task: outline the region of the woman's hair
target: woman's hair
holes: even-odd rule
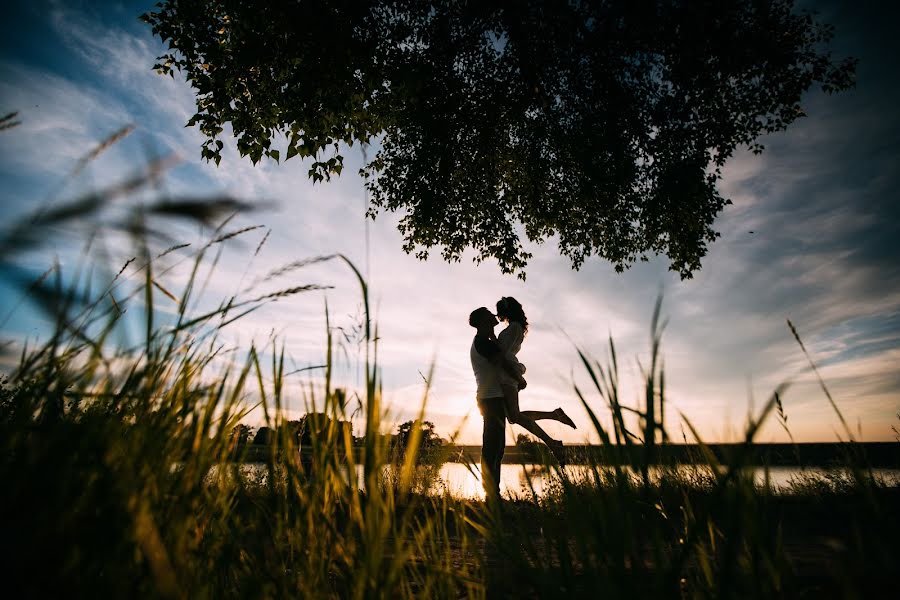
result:
[[[521,305],[514,297],[503,297],[496,303],[497,315],[498,318],[512,322],[518,322],[522,327],[526,334],[528,330],[528,322]]]

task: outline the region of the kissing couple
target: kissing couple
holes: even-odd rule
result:
[[[477,330],[470,349],[470,358],[477,385],[477,401],[484,421],[481,463],[482,481],[486,494],[499,496],[500,468],[505,446],[505,420],[521,426],[544,442],[561,465],[565,464],[564,446],[562,442],[551,437],[536,422],[540,420],[554,420],[575,428],[575,424],[561,408],[550,411],[519,410],[519,392],[525,389],[527,383],[523,376],[526,371],[525,366],[518,361],[517,356],[528,330],[528,322],[521,304],[512,297],[503,297],[496,303],[496,315],[484,306],[476,309],[469,315],[469,325]],[[507,326],[496,337],[493,330],[500,320]]]

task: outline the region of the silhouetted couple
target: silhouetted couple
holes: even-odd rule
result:
[[[550,411],[522,411],[519,407],[519,391],[524,389],[527,383],[523,376],[526,369],[516,358],[528,329],[528,323],[520,303],[511,297],[503,297],[496,305],[497,311],[496,315],[483,306],[475,310],[469,316],[469,324],[477,330],[470,351],[470,357],[477,384],[477,401],[484,420],[481,468],[483,485],[489,496],[499,494],[500,469],[505,446],[505,421],[520,425],[543,441],[560,463],[564,465],[564,451],[562,442],[551,437],[537,424],[538,420],[556,420],[575,429],[575,424],[561,408]],[[498,337],[493,334],[499,319],[507,323]]]

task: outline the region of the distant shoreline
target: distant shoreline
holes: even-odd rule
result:
[[[749,450],[750,454],[744,462],[749,466],[781,466],[838,467],[850,464],[848,457],[863,458],[862,464],[877,468],[900,469],[900,442],[868,442],[855,444],[839,443],[755,444]],[[579,444],[566,445],[569,464],[625,464],[629,462],[626,447]],[[698,464],[708,464],[700,447],[695,444],[668,444],[655,446],[655,463]],[[446,462],[464,463],[469,462],[477,463],[480,459],[481,445],[449,445],[442,448],[446,453]],[[503,459],[504,464],[528,464],[541,461],[532,449],[507,445]],[[728,444],[707,444],[708,448],[719,462],[728,463],[730,458],[743,451],[743,444],[732,443]],[[246,462],[264,462],[270,451],[269,446],[251,444],[236,453],[244,452],[242,459]],[[644,449],[639,443],[631,448],[639,456]]]
[[[803,466],[820,467],[841,466],[849,464],[848,457],[854,457],[859,452],[864,459],[863,463],[875,468],[900,468],[900,442],[869,442],[854,444],[839,443],[755,444],[749,449],[749,455],[744,462],[750,466]],[[568,463],[573,464],[586,463],[609,464],[625,464],[629,462],[626,447],[577,444],[567,445]],[[653,463],[708,464],[699,444],[666,444],[655,446]],[[706,446],[720,463],[726,463],[745,449],[743,443],[710,444]],[[533,462],[533,455],[527,449],[508,445],[502,462],[516,464]],[[481,447],[474,445],[455,446],[456,461],[479,460]],[[634,445],[631,450],[639,457],[644,450],[643,445]]]

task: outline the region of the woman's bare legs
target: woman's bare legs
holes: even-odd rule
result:
[[[526,411],[520,411],[521,414],[535,421],[542,420],[554,420],[564,424],[574,429],[578,428],[569,416],[564,412],[562,408],[558,408],[553,411],[534,411],[530,410]]]
[[[558,420],[555,415],[555,411],[551,412],[539,411],[519,411],[518,392],[516,387],[512,385],[502,385],[507,413],[507,418],[510,422],[521,426],[544,442],[550,449],[560,462],[563,462],[563,443],[559,440],[553,438],[543,430],[529,414],[539,413],[545,415],[552,415],[541,417],[556,420]]]

